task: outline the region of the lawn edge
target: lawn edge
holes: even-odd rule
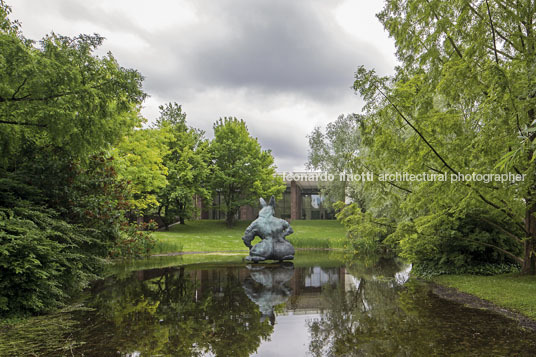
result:
[[[150,257],[157,257],[176,256],[192,254],[210,254],[233,253],[237,253],[235,254],[244,253],[248,253],[248,250],[218,250],[216,251],[191,251],[171,252],[151,254]],[[313,248],[301,247],[299,248],[295,248],[296,251],[309,251],[313,250],[324,251],[344,251],[344,248]]]
[[[460,290],[456,288],[441,284],[435,281],[425,280],[433,294],[443,299],[461,304],[469,308],[486,310],[503,316],[518,322],[521,327],[535,331],[536,331],[536,320],[521,313],[506,307],[498,305],[490,301]]]

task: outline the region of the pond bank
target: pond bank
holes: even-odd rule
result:
[[[242,253],[248,253],[247,249],[243,250],[230,250],[208,251],[189,251],[173,252],[153,254],[152,253],[151,257],[157,257],[176,256],[193,254],[218,255],[234,255]],[[344,248],[295,248],[296,251],[344,251]]]
[[[436,277],[431,281],[428,281],[434,294],[448,300],[457,302],[470,307],[480,309],[485,309],[515,320],[522,326],[536,331],[536,297],[536,276],[524,276],[517,274],[503,274],[505,275],[487,276],[465,275],[448,275]]]

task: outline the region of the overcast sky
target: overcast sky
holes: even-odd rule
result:
[[[25,36],[36,40],[51,32],[71,36],[81,33],[97,33],[107,38],[99,53],[112,52],[122,66],[138,69],[145,76],[144,89],[150,96],[144,104],[143,115],[151,122],[158,116],[158,106],[172,100],[182,105],[189,124],[205,130],[208,137],[212,137],[212,125],[219,117],[234,116],[245,120],[252,135],[258,138],[264,149],[272,149],[279,171],[302,171],[307,159],[308,143],[306,137],[315,126],[324,126],[342,114],[361,112],[362,101],[351,89],[354,72],[359,64],[375,69],[382,74],[392,73],[395,64],[394,45],[375,16],[384,2],[379,0],[93,0],[7,0],[13,10],[12,19],[20,19]]]

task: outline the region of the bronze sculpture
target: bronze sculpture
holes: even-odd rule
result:
[[[273,195],[267,205],[263,198],[259,198],[262,207],[259,213],[259,217],[248,226],[242,239],[245,245],[250,249],[250,253],[246,260],[256,263],[260,261],[271,260],[276,260],[281,261],[294,259],[295,250],[291,243],[284,238],[294,232],[287,221],[274,216],[275,212],[275,199]],[[252,247],[251,243],[257,235],[262,241]]]

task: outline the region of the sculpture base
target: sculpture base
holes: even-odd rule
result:
[[[294,256],[292,255],[288,255],[281,258],[275,259],[269,257],[267,258],[259,256],[252,256],[250,255],[245,258],[246,261],[256,263],[263,261],[272,260],[281,262],[285,260],[293,260],[294,258]]]

